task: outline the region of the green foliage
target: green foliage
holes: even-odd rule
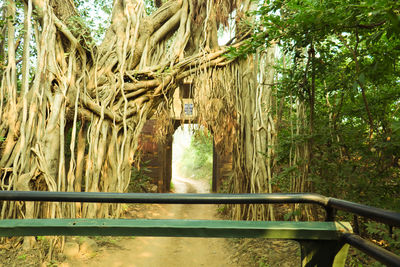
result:
[[[154,6],[154,1],[152,0],[145,0],[144,2],[146,14],[149,15],[151,14],[156,10],[158,9]]]
[[[279,145],[276,149],[278,170],[274,175],[274,185],[279,191],[287,192],[291,190],[294,179],[298,178],[302,171],[299,167],[308,164],[308,178],[315,192],[400,212],[400,18],[400,2],[392,0],[331,0],[319,1],[278,0],[266,2],[259,6],[255,14],[259,18],[253,26],[254,30],[252,38],[241,48],[229,50],[228,57],[244,57],[249,53],[267,48],[272,43],[278,43],[281,57],[277,66],[275,88],[276,96],[283,105],[278,135]],[[399,253],[399,231],[395,228],[391,236],[387,227],[376,223],[367,223],[363,233],[387,248]],[[304,129],[299,127],[296,111],[298,99],[306,105],[307,119]],[[298,159],[293,165],[293,152],[299,145],[306,146],[311,152],[310,158]],[[358,256],[351,266],[359,266],[360,263],[370,265],[370,260]],[[298,210],[285,215],[285,219],[290,219]]]
[[[284,220],[287,221],[294,219],[296,216],[300,216],[301,214],[301,210],[299,209],[295,210],[292,210],[285,214],[284,216]]]
[[[223,205],[219,205],[217,211],[219,214],[223,215],[227,215],[228,213],[228,206],[224,204]]]
[[[19,260],[25,261],[27,257],[27,254],[23,254],[21,255],[20,255],[16,258]]]
[[[80,23],[84,25],[90,29],[90,36],[82,36],[83,38],[91,40],[93,37],[93,41],[98,44],[102,41],[105,35],[106,30],[110,25],[110,20],[104,18],[110,17],[112,12],[113,0],[74,0],[75,5],[79,11],[79,17],[73,18],[79,20],[79,24]],[[145,0],[144,2],[145,10],[148,16],[151,14],[157,9],[154,5],[154,1],[150,0]],[[84,34],[89,35],[89,33],[81,32]]]
[[[0,35],[0,47],[2,50],[0,54],[0,75],[2,74],[8,61],[8,40],[7,23],[12,22],[15,31],[14,34],[14,41],[16,45],[15,56],[16,54],[16,63],[17,85],[17,93],[20,93],[22,84],[22,62],[24,42],[24,35],[26,32],[24,28],[24,5],[23,1],[16,1],[15,4],[16,9],[15,12],[15,18],[11,15],[7,16],[4,13],[4,17],[0,17],[0,31],[4,31],[2,32],[5,33]],[[34,76],[34,68],[36,61],[37,53],[35,41],[35,35],[32,30],[30,45],[30,58],[29,81],[31,81]],[[5,94],[3,101],[7,101],[7,94]],[[4,3],[4,11],[6,11],[6,6],[7,0]]]
[[[184,150],[183,155],[178,167],[182,175],[198,179],[209,179],[212,177],[213,163],[213,148],[212,137],[210,133],[206,133],[202,130],[196,130],[192,138],[190,146]]]
[[[149,187],[151,183],[151,179],[152,178],[145,174],[149,173],[149,169],[146,167],[148,163],[149,162],[145,162],[143,163],[142,163],[140,168],[132,167],[131,173],[131,177],[128,189],[128,192],[134,193],[141,192],[147,192]]]
[[[258,266],[261,267],[269,267],[270,265],[264,261],[267,259],[262,258],[258,260]]]
[[[253,37],[244,47],[230,50],[231,57],[240,57],[257,49],[265,49],[272,42],[278,42],[283,59],[277,67],[277,95],[284,103],[282,122],[279,133],[278,162],[281,171],[275,174],[275,185],[282,191],[288,191],[290,187],[290,177],[296,177],[299,171],[298,166],[289,165],[290,150],[299,144],[309,144],[312,151],[311,161],[304,159],[300,164],[305,162],[309,164],[309,178],[313,183],[314,190],[323,194],[399,211],[400,203],[400,114],[399,110],[400,98],[399,66],[400,52],[400,2],[383,0],[377,1],[346,0],[306,1],[288,0],[290,1],[267,1],[266,5],[260,5],[256,13],[259,18],[254,26]],[[306,129],[300,129],[300,134],[291,131],[290,125],[296,125],[295,104],[296,98],[305,101],[309,119],[313,108],[313,120]]]
[[[393,251],[395,253],[400,254],[400,229],[394,228],[393,227],[392,232],[391,234],[387,226],[379,223],[373,222],[367,222],[366,225],[367,229],[366,229],[369,234],[373,236],[378,244],[386,247]]]
[[[82,38],[85,38],[86,40],[90,40],[93,38],[94,43],[100,43],[104,37],[106,30],[109,26],[110,20],[104,18],[111,16],[113,0],[75,0],[75,4],[78,10],[79,10],[80,16],[71,19],[77,20],[77,23],[84,25],[90,29],[90,33],[88,32],[82,32]],[[79,29],[83,29],[80,26]]]

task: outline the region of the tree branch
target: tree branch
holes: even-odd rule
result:
[[[341,34],[338,34],[338,36],[343,43],[349,50],[353,55],[353,59],[355,63],[356,69],[356,81],[359,86],[360,86],[363,100],[366,112],[367,112],[368,121],[370,129],[370,138],[373,138],[372,137],[374,126],[372,115],[369,106],[366,96],[365,89],[363,84],[360,80],[359,78],[360,74],[360,68],[358,58],[358,48],[360,41],[358,32],[356,29],[356,42],[354,46],[354,49],[350,48],[349,46]]]

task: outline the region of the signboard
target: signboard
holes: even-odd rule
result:
[[[184,106],[184,111],[185,115],[190,116],[194,115],[193,114],[193,103],[185,103]]]

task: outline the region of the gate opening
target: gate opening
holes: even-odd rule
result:
[[[178,127],[173,136],[172,151],[172,168],[171,191],[178,193],[208,193],[212,191],[213,185],[212,187],[214,171],[214,157],[213,138],[210,132],[196,124],[185,124]]]

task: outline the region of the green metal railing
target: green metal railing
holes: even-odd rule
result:
[[[335,210],[342,210],[396,227],[400,227],[400,214],[364,205],[327,197],[316,194],[180,194],[96,193],[18,191],[0,191],[0,200],[7,201],[42,201],[75,202],[120,203],[196,204],[258,204],[301,203],[316,204],[325,208],[327,213],[326,222],[279,222],[259,221],[255,222],[243,221],[181,220],[138,220],[116,219],[44,219],[0,220],[0,236],[32,236],[55,235],[108,235],[163,236],[198,237],[251,237],[285,239],[295,240],[299,242],[301,250],[302,266],[343,266],[346,258],[349,245],[353,246],[388,266],[400,266],[400,257],[354,234],[349,222],[334,222]]]

